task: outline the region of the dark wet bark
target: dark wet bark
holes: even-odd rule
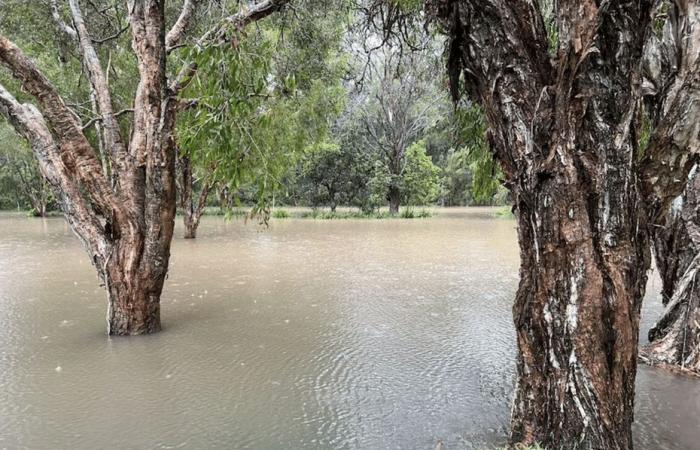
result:
[[[663,365],[700,375],[700,178],[696,168],[684,194],[674,202],[663,223],[654,228],[654,246],[657,265],[662,281],[662,297],[665,310],[662,316],[649,331],[649,343],[641,351],[641,359],[653,365]]]
[[[647,115],[657,131],[650,141],[648,153],[653,153],[641,174],[647,180],[662,180],[654,184],[647,183],[650,210],[655,220],[651,232],[653,237],[656,260],[663,284],[662,295],[665,311],[649,333],[650,343],[643,348],[640,354],[642,361],[676,371],[700,375],[700,316],[698,301],[700,294],[697,288],[700,247],[700,224],[699,213],[700,179],[695,168],[686,186],[685,168],[698,164],[697,154],[685,154],[684,149],[690,145],[697,151],[700,128],[700,103],[696,96],[682,95],[687,90],[699,91],[700,71],[697,60],[700,49],[700,17],[696,2],[675,2],[668,5],[666,13],[668,18],[660,32],[650,36],[644,55],[644,98]],[[668,199],[676,197],[671,207],[667,207]],[[687,122],[695,123],[694,127],[687,128]],[[677,128],[684,131],[680,133],[671,131]]]
[[[557,1],[555,23],[559,35],[555,58],[549,59],[546,28],[537,2],[526,0],[438,0],[429,2],[429,14],[438,18],[450,38],[448,70],[455,99],[465,92],[483,107],[489,124],[488,137],[492,152],[500,163],[515,203],[521,259],[520,282],[513,311],[518,343],[517,384],[511,422],[511,443],[540,444],[547,448],[631,449],[639,316],[650,260],[648,226],[679,184],[676,180],[690,170],[682,156],[696,152],[697,92],[692,64],[676,93],[677,105],[686,105],[694,120],[679,120],[677,130],[669,126],[671,119],[665,116],[654,131],[646,154],[638,151],[636,117],[641,97],[641,59],[650,21],[652,2],[625,1],[621,2]],[[662,143],[673,143],[673,152],[660,152]],[[657,165],[664,166],[656,178],[651,175]],[[668,155],[679,158],[669,165]],[[697,14],[697,4],[687,3]]]
[[[390,186],[388,192],[387,196],[389,201],[389,213],[393,215],[397,215],[399,211],[401,194],[399,189],[394,186]]]

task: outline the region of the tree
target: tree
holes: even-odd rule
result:
[[[690,178],[683,195],[675,198],[670,207],[658,218],[651,229],[656,261],[662,280],[662,300],[667,309],[649,332],[650,343],[643,348],[640,355],[642,360],[653,365],[663,365],[673,369],[700,374],[700,312],[699,307],[700,291],[696,287],[700,248],[700,219],[698,215],[700,188],[696,165],[691,171]],[[685,62],[676,57],[684,45],[682,29],[687,25],[682,14],[678,14],[678,8],[663,3],[656,13],[654,27],[646,45],[643,64],[644,120],[645,127],[640,137],[642,148],[649,144],[648,129],[659,125],[669,107],[674,107],[668,102],[673,100],[674,77]]]
[[[301,161],[301,178],[298,183],[303,187],[304,194],[308,199],[309,204],[314,208],[323,205],[329,205],[331,210],[334,213],[338,204],[350,204],[354,196],[353,191],[358,184],[356,177],[358,173],[354,170],[356,166],[352,153],[344,150],[336,144],[322,143],[307,153]]]
[[[515,203],[521,259],[521,278],[513,310],[518,343],[517,384],[511,422],[511,443],[539,443],[548,448],[585,448],[630,449],[640,309],[650,263],[650,226],[664,213],[670,201],[682,191],[688,173],[698,156],[700,57],[700,7],[696,1],[675,2],[672,9],[682,24],[673,56],[679,64],[668,88],[668,95],[643,155],[636,144],[641,125],[637,115],[642,96],[640,63],[651,26],[653,1],[592,2],[560,1],[543,15],[537,2],[529,0],[435,0],[427,7],[449,36],[448,71],[455,100],[464,92],[483,107],[489,127],[488,140]]]
[[[183,212],[184,239],[195,239],[199,223],[205,209],[207,200],[214,185],[211,174],[205,175],[197,194],[195,191],[195,186],[200,180],[195,178],[195,169],[192,164],[190,157],[179,153],[177,161],[179,176],[178,193],[179,191],[179,202]]]
[[[233,41],[233,48],[211,47],[194,50],[192,56],[200,69],[183,94],[192,106],[181,116],[178,133],[181,152],[192,166],[205,173],[208,183],[226,184],[228,194],[245,193],[253,203],[253,212],[261,212],[265,222],[273,198],[281,188],[284,177],[306,150],[323,141],[330,126],[343,104],[345,93],[339,82],[345,64],[339,56],[341,30],[335,17],[325,15],[315,0],[307,0],[292,18],[281,17],[267,25],[258,26],[243,38]],[[231,200],[241,200],[232,194]]]
[[[432,75],[436,69],[427,53],[403,53],[387,48],[375,62],[377,73],[372,85],[364,107],[365,142],[385,159],[388,173],[386,190],[390,214],[397,214],[402,196],[400,185],[405,165],[405,152],[409,145],[415,141],[426,131],[435,125],[446,101],[435,85]]]
[[[421,140],[414,143],[409,146],[406,151],[406,159],[401,188],[403,202],[408,205],[413,206],[430,204],[436,200],[440,193],[441,181],[440,170],[426,153],[426,149],[425,142]]]
[[[167,272],[175,213],[175,171],[176,149],[174,131],[179,102],[177,96],[187,85],[198,69],[194,62],[185,62],[178,75],[168,77],[165,60],[182,43],[199,1],[185,0],[181,13],[167,35],[165,25],[165,6],[162,0],[127,1],[128,20],[139,79],[133,99],[133,116],[129,135],[122,132],[118,111],[114,110],[108,75],[103,66],[77,0],[69,0],[73,28],[62,22],[59,10],[54,16],[66,33],[77,43],[98,115],[93,121],[101,126],[100,144],[97,151],[84,132],[90,123],[83,123],[33,61],[6,37],[0,35],[0,61],[37,104],[20,103],[4,86],[0,86],[0,111],[21,135],[28,140],[70,226],[82,241],[108,292],[108,334],[129,335],[160,331],[160,297]],[[226,42],[246,25],[280,9],[287,2],[283,0],[268,0],[226,18],[197,41],[201,47]],[[104,154],[107,164],[103,166],[99,154]]]

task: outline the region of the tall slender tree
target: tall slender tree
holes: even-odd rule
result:
[[[68,222],[83,243],[108,292],[108,334],[129,335],[151,333],[161,330],[160,298],[168,267],[176,204],[176,150],[174,130],[179,103],[178,93],[185,88],[197,70],[196,62],[185,63],[175,75],[168,76],[167,57],[182,44],[201,1],[185,0],[180,14],[170,30],[166,31],[165,0],[129,0],[126,5],[133,52],[137,62],[139,80],[133,100],[133,118],[129,134],[123,133],[114,108],[108,73],[103,66],[77,0],[68,0],[73,26],[63,24],[66,33],[76,40],[92,91],[101,130],[101,144],[109,172],[103,166],[98,151],[86,137],[85,126],[31,58],[6,37],[0,35],[0,61],[37,104],[21,103],[4,86],[0,86],[0,111],[30,143],[44,175],[51,185]],[[198,39],[193,45],[204,46],[224,43],[250,23],[263,18],[283,7],[287,0],[265,0],[224,19]],[[55,11],[55,18],[60,22],[60,11]]]
[[[650,263],[650,226],[662,216],[671,200],[682,192],[688,173],[698,157],[700,121],[700,5],[694,0],[677,0],[673,6],[682,26],[678,28],[677,69],[669,81],[668,93],[643,154],[636,141],[641,128],[637,119],[642,97],[642,58],[644,45],[650,35],[655,1],[555,1],[551,23],[546,23],[537,0],[435,0],[428,3],[429,14],[437,19],[450,38],[448,69],[455,99],[464,93],[482,105],[488,121],[490,148],[502,167],[506,184],[514,198],[521,257],[520,283],[513,309],[518,345],[517,371],[518,379],[512,411],[511,442],[539,443],[548,448],[632,449],[632,426],[640,308]]]

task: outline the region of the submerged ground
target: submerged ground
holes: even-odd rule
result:
[[[105,295],[84,252],[61,218],[31,219],[13,213],[0,215],[0,448],[93,448],[431,449],[442,439],[446,449],[477,448],[504,442],[514,375],[514,338],[510,310],[518,279],[518,258],[514,220],[495,219],[489,209],[451,209],[427,219],[317,221],[306,219],[272,220],[270,229],[205,216],[196,241],[176,240],[163,302],[164,333],[148,337],[108,339],[105,335]],[[637,384],[637,449],[694,449],[700,441],[700,382],[641,367]],[[642,318],[644,335],[660,310],[659,281],[652,276]]]

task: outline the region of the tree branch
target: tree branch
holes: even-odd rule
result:
[[[212,45],[221,44],[227,41],[231,27],[235,27],[239,32],[249,24],[262,19],[281,9],[291,1],[289,0],[266,0],[262,2],[254,5],[251,8],[242,10],[237,13],[225,18],[204,34],[196,41],[195,45],[201,47],[207,45]],[[184,65],[180,70],[174,81],[170,85],[170,90],[175,95],[184,90],[196,73],[197,69],[196,63],[190,62]]]
[[[107,244],[104,238],[104,230],[98,218],[87,204],[73,175],[61,157],[62,151],[56,143],[41,113],[32,105],[20,103],[0,84],[0,114],[4,116],[20,135],[24,137],[29,142],[38,161],[42,173],[48,182],[55,196],[60,202],[65,215],[72,228],[83,242],[92,257],[93,261],[103,260],[106,254]]]
[[[190,25],[193,16],[197,7],[201,0],[185,0],[180,14],[177,20],[166,36],[166,40],[165,40],[167,52],[169,53],[176,48],[179,44]]]
[[[0,62],[9,68],[15,78],[19,80],[24,90],[35,97],[51,129],[58,139],[58,146],[62,162],[74,177],[86,186],[93,200],[105,217],[110,217],[115,214],[117,220],[126,220],[120,202],[116,200],[112,191],[103,176],[100,163],[93,149],[83,133],[79,122],[67,107],[57,91],[38,69],[34,63],[16,46],[6,38],[0,35]]]
[[[92,86],[101,117],[102,125],[104,133],[105,149],[111,160],[113,166],[121,172],[127,169],[128,163],[126,156],[126,150],[118,123],[113,112],[112,101],[107,80],[87,29],[77,0],[69,0],[70,7],[74,22],[79,38],[79,43],[89,80]]]
[[[58,6],[57,0],[51,0],[51,4],[52,16],[55,23],[59,30],[63,32],[73,40],[78,40],[78,35],[75,29],[66,24],[61,17]]]

